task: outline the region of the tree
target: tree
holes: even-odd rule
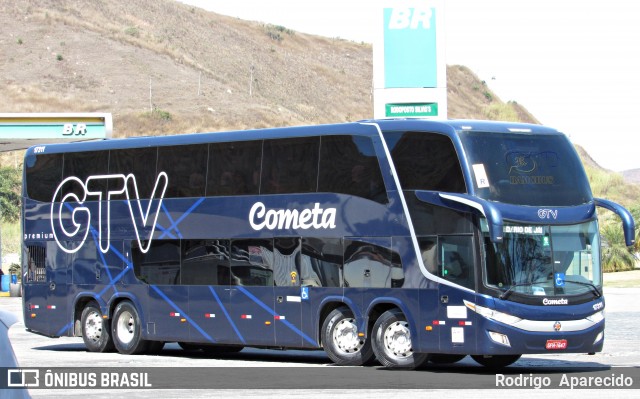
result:
[[[18,220],[20,216],[21,204],[21,197],[20,193],[21,183],[21,170],[11,167],[0,167],[0,212],[3,221],[14,222]]]
[[[604,272],[611,272],[633,270],[635,266],[636,259],[626,246],[622,229],[618,223],[605,223],[601,226],[602,248],[602,259]]]
[[[635,222],[635,243],[633,247],[633,252],[635,253],[639,253],[640,251],[640,205],[634,205],[630,210]]]

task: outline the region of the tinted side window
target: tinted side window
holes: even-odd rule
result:
[[[226,195],[239,195],[258,194],[262,154],[262,141],[248,141],[246,142],[218,143],[210,143],[209,166],[207,184],[207,196]]]
[[[359,239],[355,240],[345,240],[344,261],[344,287],[371,287],[380,288],[401,287],[404,281],[404,275],[399,255],[390,249],[391,245],[391,239]]]
[[[457,284],[473,289],[475,284],[474,269],[473,243],[471,235],[450,235],[442,236],[418,237],[422,258],[425,266],[430,273],[443,278]]]
[[[262,194],[300,193],[315,192],[317,188],[319,137],[302,138],[270,140],[264,141],[263,168],[261,178],[261,186],[260,190]]]
[[[156,171],[157,147],[151,147],[149,148],[141,148],[114,150],[110,151],[109,174],[122,174],[126,176],[130,174],[134,174],[140,198],[149,198],[155,185],[156,179]],[[135,197],[135,189],[131,180],[130,182],[129,193],[131,198]],[[110,181],[110,190],[117,190],[121,187],[115,187],[117,181]],[[123,199],[127,197],[123,194],[116,196],[112,196],[112,199]]]
[[[231,244],[231,285],[254,286],[273,286],[274,282],[272,265],[273,263],[273,245],[271,240],[265,239],[245,239],[241,240],[233,240]]]
[[[460,164],[452,141],[446,136],[438,134],[419,132],[389,132],[385,135],[403,190],[426,190],[465,193],[466,189]]]
[[[319,280],[319,285],[326,287],[341,287],[343,284],[342,266],[343,262],[343,251],[342,240],[330,238],[326,239],[318,238],[302,238],[302,256],[308,259],[314,274]]]
[[[174,285],[180,283],[180,257],[181,253],[179,240],[153,240],[147,253],[142,252],[135,241],[132,244],[132,253],[134,272],[138,279],[148,284],[161,285]]]
[[[72,176],[79,178],[84,183],[89,176],[104,175],[108,174],[109,151],[93,151],[89,152],[66,153],[64,156],[63,171],[63,179]],[[82,199],[85,193],[83,188],[78,184],[65,184],[63,195],[71,192],[77,195],[79,199]],[[95,191],[106,192],[107,184],[107,180],[100,179],[89,182],[88,190]]]
[[[405,196],[413,224],[417,235],[465,234],[471,234],[473,230],[473,222],[471,214],[467,213],[459,212],[446,208],[425,203],[419,200],[413,192],[408,192]]]
[[[168,179],[168,186],[164,197],[201,197],[205,195],[208,149],[208,145],[186,145],[180,146],[158,147],[158,165],[157,169],[158,173],[163,171],[167,173]]]
[[[474,277],[474,271],[473,244],[471,236],[446,236],[444,237],[439,237],[439,244],[441,263],[440,275],[444,278],[457,284],[473,289],[475,284]]]
[[[370,138],[354,136],[323,136],[321,140],[320,171],[318,192],[333,192],[357,196],[383,203],[387,202],[385,187],[377,158],[375,154],[373,143]]]
[[[26,192],[28,197],[35,200],[45,202],[50,202],[56,190],[62,179],[63,154],[43,154],[41,155],[32,155],[26,159]]]
[[[182,240],[181,284],[186,285],[228,285],[230,281],[229,250],[229,240]]]

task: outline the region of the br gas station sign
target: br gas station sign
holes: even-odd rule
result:
[[[8,151],[27,148],[32,145],[62,142],[104,139],[111,138],[113,127],[111,113],[0,113],[0,151]]]
[[[429,1],[401,0],[385,0],[377,13],[377,26],[374,44],[374,118],[405,117],[447,118],[446,90],[446,64],[444,54],[444,22],[442,0]]]

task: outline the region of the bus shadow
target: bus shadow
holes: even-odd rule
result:
[[[498,373],[506,375],[535,374],[565,374],[604,371],[611,370],[611,365],[590,361],[563,360],[536,358],[528,358],[524,357],[514,364],[507,367],[499,368],[486,367],[477,363],[469,357],[467,357],[456,364],[438,364],[428,363],[415,370],[419,372],[452,373],[459,373],[485,375],[494,375]],[[378,367],[379,370],[394,370],[384,367]]]
[[[163,349],[155,353],[144,354],[135,356],[160,356],[170,358],[201,359],[205,360],[210,359],[249,361],[297,363],[302,364],[314,364],[323,365],[332,363],[323,351],[284,350],[264,349],[246,348],[239,352],[233,353],[213,353],[200,350],[185,350],[175,343],[167,343]],[[33,347],[32,349],[40,351],[61,352],[89,352],[83,343],[65,343],[61,344]]]
[[[163,350],[157,353],[157,355],[165,357],[200,359],[242,360],[249,361],[274,362],[296,363],[305,364],[317,364],[322,365],[332,363],[323,351],[283,350],[266,349],[244,348],[242,351],[233,353],[212,353],[200,350],[185,350],[181,348],[176,344],[166,344]]]
[[[613,369],[610,365],[592,361],[583,361],[560,359],[550,359],[530,357],[524,357],[514,364],[503,368],[490,368],[479,365],[468,356],[455,364],[440,364],[428,363],[413,371],[417,372],[492,375],[498,373],[506,375],[533,374],[564,374],[588,372],[605,371]],[[322,350],[287,350],[244,348],[241,352],[231,353],[213,353],[200,350],[185,350],[175,343],[167,343],[163,349],[157,353],[138,355],[139,356],[160,356],[169,358],[200,359],[204,360],[211,359],[266,362],[271,363],[284,363],[334,366],[332,362]],[[33,350],[57,352],[88,352],[83,343],[66,343],[60,344],[34,347]],[[382,371],[397,371],[397,369],[386,368],[376,362],[367,368]]]

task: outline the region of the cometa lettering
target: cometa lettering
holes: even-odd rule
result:
[[[542,302],[544,306],[545,305],[566,305],[568,304],[568,300],[565,298],[556,299],[552,299],[544,298]]]
[[[336,226],[336,208],[329,208],[325,209],[321,208],[319,203],[315,203],[312,209],[305,208],[301,210],[293,209],[267,209],[265,205],[261,202],[257,202],[251,208],[249,214],[249,221],[252,228],[257,231],[264,229],[270,230],[283,229],[334,229]]]

